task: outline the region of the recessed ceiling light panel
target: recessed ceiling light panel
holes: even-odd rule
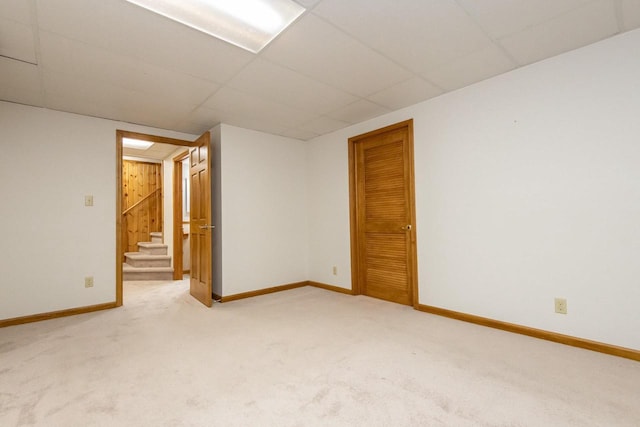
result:
[[[305,8],[290,0],[126,0],[132,3],[203,32],[255,53],[262,49],[304,12]]]
[[[122,143],[123,147],[136,149],[141,150],[146,150],[151,147],[154,143],[152,142],[141,140],[129,138],[122,138]]]

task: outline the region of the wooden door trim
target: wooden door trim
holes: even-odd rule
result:
[[[412,293],[412,304],[415,309],[419,306],[418,279],[417,270],[417,257],[415,191],[413,124],[413,118],[353,137],[348,139],[349,187],[351,267],[352,277],[352,294],[357,295],[363,294],[363,287],[361,275],[361,262],[358,248],[361,243],[359,237],[359,223],[358,194],[356,171],[356,144],[365,139],[391,131],[406,128],[408,136],[407,147],[405,155],[405,163],[409,169],[408,193],[412,228],[410,232],[410,252],[408,260],[410,273],[410,281],[409,286]]]
[[[157,143],[161,143],[181,146],[194,147],[194,141],[190,141],[160,136],[153,135],[130,131],[120,130],[115,131],[121,134],[121,138],[129,138],[147,141]]]
[[[122,138],[133,138],[158,143],[166,143],[174,145],[190,147],[194,146],[194,141],[190,141],[171,138],[117,129],[116,132],[116,150],[115,148],[116,156],[116,250],[115,254],[116,266],[116,277],[115,290],[116,296],[115,307],[123,306],[123,281],[122,260],[119,258],[122,251],[122,177],[123,164],[122,153],[123,155],[122,142]]]
[[[182,161],[189,157],[189,151],[186,150],[173,158],[174,165],[173,172],[173,259],[174,267],[173,280],[181,280],[184,274],[183,261],[183,253],[184,249],[183,242],[183,228],[182,201],[183,197],[182,184]]]

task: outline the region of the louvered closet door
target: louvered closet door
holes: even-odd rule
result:
[[[359,260],[359,280],[362,294],[408,305],[413,305],[411,253],[412,228],[411,224],[412,194],[410,187],[411,172],[408,166],[410,158],[408,154],[408,127],[404,127],[363,138],[356,143],[356,174]]]

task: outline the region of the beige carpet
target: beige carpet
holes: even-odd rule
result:
[[[401,306],[365,297],[353,297],[308,287],[205,308],[189,297],[186,282],[127,284],[124,308],[56,320],[0,329],[0,426],[450,426],[640,426],[640,363],[429,315]]]

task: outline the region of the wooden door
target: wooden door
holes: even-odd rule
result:
[[[354,292],[406,305],[417,304],[415,217],[413,179],[412,121],[408,121],[349,139],[351,196],[352,242],[352,264]]]
[[[209,154],[210,140],[210,134],[207,132],[196,140],[196,146],[190,149],[190,179],[191,189],[190,212],[190,239],[191,261],[190,293],[203,304],[210,307],[212,303],[212,270],[211,235],[213,228],[211,221],[211,179]]]

